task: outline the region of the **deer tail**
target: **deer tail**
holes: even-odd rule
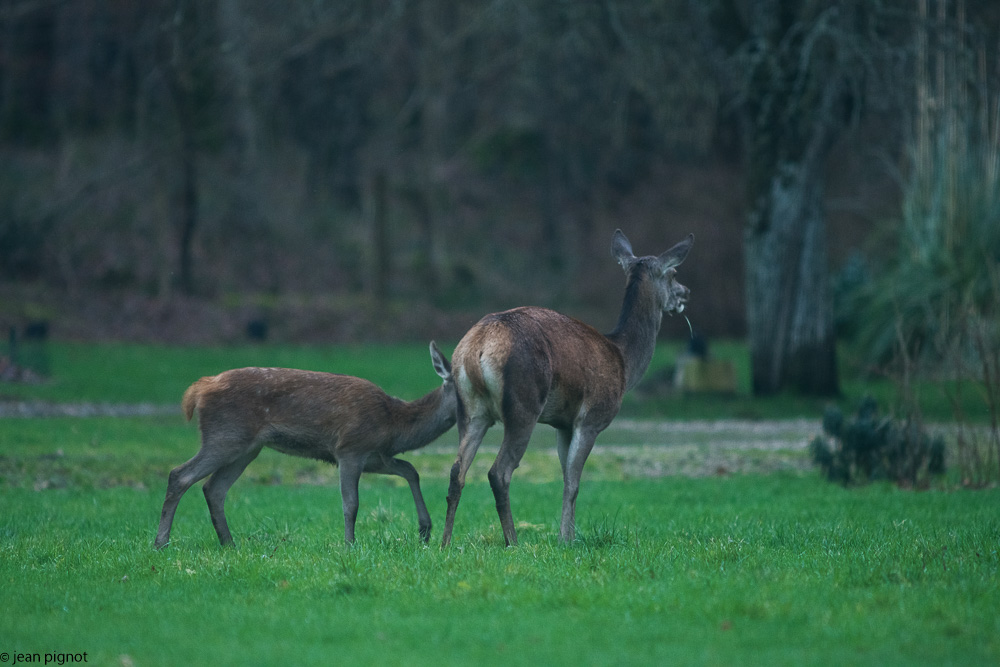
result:
[[[206,385],[213,378],[203,377],[188,387],[183,396],[181,404],[185,418],[189,421],[191,420],[195,410],[199,405],[202,394]]]

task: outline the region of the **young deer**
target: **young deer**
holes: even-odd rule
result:
[[[431,521],[421,493],[418,474],[411,464],[394,456],[426,445],[455,425],[457,400],[449,362],[432,341],[429,348],[435,370],[444,384],[416,401],[408,402],[391,397],[367,380],[344,375],[277,368],[242,368],[199,379],[187,389],[182,400],[183,413],[190,420],[195,409],[199,410],[202,445],[195,457],[171,471],[154,547],[160,548],[168,543],[173,519],[180,498],[197,481],[211,474],[203,489],[213,525],[223,546],[232,542],[223,507],[227,491],[264,446],[292,455],[315,458],[339,465],[346,542],[353,543],[358,506],[358,484],[362,471],[398,475],[408,481],[417,509],[420,535],[425,542],[430,539]]]
[[[575,506],[582,470],[598,434],[606,428],[619,411],[624,393],[636,385],[651,361],[663,312],[682,312],[690,291],[675,280],[676,267],[684,260],[693,243],[693,234],[661,255],[636,258],[624,233],[615,231],[611,252],[626,272],[627,284],[621,313],[615,331],[605,336],[587,324],[544,308],[524,307],[485,316],[461,339],[452,357],[458,400],[459,453],[451,471],[442,547],[450,543],[456,511],[467,473],[487,429],[498,420],[505,426],[501,447],[488,475],[507,546],[518,544],[510,507],[509,488],[512,474],[522,458],[537,421],[555,426],[564,484],[560,537],[566,543],[575,537]]]

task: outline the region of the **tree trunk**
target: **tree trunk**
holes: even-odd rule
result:
[[[753,41],[757,50],[741,91],[741,118],[748,191],[748,214],[745,240],[748,337],[751,361],[751,382],[754,395],[769,395],[785,390],[813,396],[832,396],[839,393],[831,296],[828,283],[824,186],[827,157],[846,120],[845,111],[851,88],[846,82],[852,63],[841,59],[849,44],[827,44],[830,22],[851,19],[835,10],[783,2],[756,3],[743,39]]]
[[[384,171],[378,171],[372,178],[370,208],[373,252],[372,290],[376,300],[380,303],[386,302],[389,296],[391,274],[392,270],[391,261],[391,249],[388,226],[388,210],[387,180]]]
[[[439,261],[437,256],[436,239],[436,226],[430,201],[433,184],[426,187],[417,187],[409,188],[400,193],[400,197],[405,200],[411,213],[414,217],[419,234],[417,240],[418,257],[413,268],[416,279],[426,294],[436,294],[440,286],[439,275]]]
[[[752,387],[754,395],[770,395],[786,388],[807,395],[831,396],[838,393],[834,329],[827,274],[826,228],[823,201],[823,175],[813,162],[779,163],[769,177],[762,179],[760,195],[752,202],[745,239],[748,324]]]
[[[190,295],[195,292],[194,259],[193,246],[200,218],[198,156],[199,152],[199,137],[204,131],[204,115],[198,114],[204,101],[199,99],[199,87],[205,83],[198,80],[197,52],[202,46],[198,38],[201,25],[191,6],[178,4],[171,33],[167,34],[169,45],[163,65],[163,75],[176,122],[176,144],[169,147],[179,172],[173,208],[177,229],[178,255],[178,273],[176,283],[182,293]]]
[[[181,180],[178,210],[179,244],[179,268],[178,285],[182,293],[190,296],[195,290],[193,251],[193,243],[199,215],[197,159],[197,154],[191,128],[182,128],[182,145],[180,153],[181,169]]]
[[[225,168],[229,177],[227,221],[243,228],[256,226],[258,215],[256,200],[259,187],[257,180],[257,124],[253,105],[249,31],[240,0],[220,0],[217,7],[217,21],[223,47],[219,61],[221,95],[225,101],[225,144],[224,148]]]
[[[420,150],[413,179],[417,194],[410,198],[416,218],[421,254],[416,271],[423,288],[433,294],[439,289],[444,271],[440,243],[445,237],[438,229],[448,226],[448,219],[453,214],[444,169],[454,152],[455,123],[453,103],[459,84],[458,68],[461,51],[461,39],[457,38],[460,17],[459,4],[452,0],[426,0],[413,6],[418,13],[419,45],[417,56],[418,95],[422,98],[420,113]]]

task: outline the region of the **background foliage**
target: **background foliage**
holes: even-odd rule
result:
[[[449,321],[447,314],[463,307],[475,312],[528,301],[567,308],[591,321],[601,315],[612,324],[621,278],[606,257],[611,230],[621,225],[642,252],[660,252],[684,233],[695,231],[699,249],[684,273],[698,300],[697,327],[712,335],[741,335],[745,329],[743,226],[748,213],[745,184],[761,177],[747,165],[737,107],[767,51],[728,35],[737,48],[722,77],[703,24],[709,17],[721,30],[777,14],[780,3],[487,2],[472,6],[452,0],[315,2],[291,7],[268,0],[163,0],[123,3],[12,0],[0,10],[0,316],[5,324],[47,317],[62,336],[214,341],[240,338],[247,319],[268,317],[284,339],[351,339],[378,326],[380,304],[403,301],[428,315],[379,336],[426,335],[417,324],[441,318],[439,328],[459,332],[473,317]],[[952,78],[982,68],[986,81],[996,80],[994,3],[940,1],[923,9],[890,1],[865,5],[866,24],[832,20],[858,8],[839,2],[819,14],[804,8],[780,54],[817,39],[817,67],[844,59],[852,104],[844,107],[850,131],[838,136],[827,161],[824,200],[830,212],[830,262],[836,267],[896,205],[898,194],[886,165],[899,165],[914,104],[921,29],[936,35],[926,50],[983,48],[983,65],[959,59]],[[757,86],[757,107],[777,92]]]

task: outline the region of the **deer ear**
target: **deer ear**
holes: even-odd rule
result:
[[[663,253],[658,258],[662,266],[664,271],[679,265],[684,261],[693,244],[694,238],[694,234],[689,234],[685,239]]]
[[[452,367],[448,360],[438,348],[435,342],[431,341],[429,347],[433,365],[437,374],[443,379],[447,380],[451,379]]]
[[[629,241],[619,228],[617,229],[613,237],[611,252],[613,256],[626,272],[635,259],[636,259]]]

